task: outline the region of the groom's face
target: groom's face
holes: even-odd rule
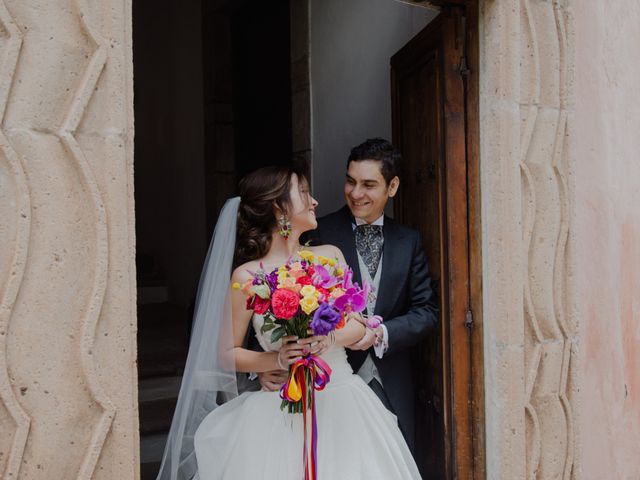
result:
[[[344,189],[346,202],[353,216],[370,223],[376,220],[383,214],[385,206],[389,198],[394,196],[398,188],[399,180],[395,176],[388,185],[381,171],[381,162],[377,160],[361,160],[349,162]]]

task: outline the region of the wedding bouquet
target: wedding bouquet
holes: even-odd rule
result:
[[[311,330],[314,335],[327,335],[344,326],[350,313],[361,313],[366,307],[371,288],[365,282],[362,288],[352,280],[353,272],[347,265],[341,264],[335,259],[319,256],[308,250],[302,250],[284,264],[269,272],[265,271],[262,265],[244,285],[234,285],[247,295],[246,308],[265,317],[261,333],[271,332],[271,342],[275,343],[283,337],[290,335],[305,339]],[[290,366],[288,381],[281,387],[282,409],[287,408],[290,413],[301,413],[312,407],[313,390],[322,390],[330,378],[331,368],[319,357],[309,355]]]

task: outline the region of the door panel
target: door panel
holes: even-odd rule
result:
[[[464,85],[458,67],[462,53],[462,42],[459,36],[460,14],[457,9],[449,9],[442,13],[391,59],[393,119],[394,142],[403,153],[403,163],[400,170],[401,186],[395,208],[398,219],[421,232],[433,279],[437,282],[441,309],[440,328],[422,343],[415,352],[417,395],[416,402],[417,460],[425,479],[460,478],[473,478],[471,414],[469,335],[465,322],[469,308],[469,297],[466,158],[465,146]]]

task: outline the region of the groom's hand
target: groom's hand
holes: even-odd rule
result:
[[[353,344],[348,346],[349,349],[354,350],[367,350],[371,347],[379,342],[382,337],[381,328],[380,327],[373,329],[367,328],[362,338],[357,342]],[[377,331],[380,330],[380,332]]]
[[[275,371],[262,372],[257,374],[258,376],[259,382],[263,389],[267,391],[278,391],[282,385],[286,382],[289,373],[285,370],[273,370]]]

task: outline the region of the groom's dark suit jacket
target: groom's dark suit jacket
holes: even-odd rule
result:
[[[383,230],[384,241],[380,283],[377,295],[375,314],[382,316],[388,332],[389,346],[382,359],[376,358],[372,348],[367,351],[348,351],[348,359],[355,373],[362,366],[367,354],[371,353],[383,384],[386,395],[398,418],[400,426],[412,451],[414,443],[414,369],[411,364],[411,349],[435,327],[438,321],[437,301],[429,276],[427,263],[419,233],[385,216]],[[341,249],[348,265],[354,270],[354,277],[361,285],[361,278],[355,243],[354,220],[347,206],[318,220],[318,229],[310,234],[313,244],[332,244]]]

